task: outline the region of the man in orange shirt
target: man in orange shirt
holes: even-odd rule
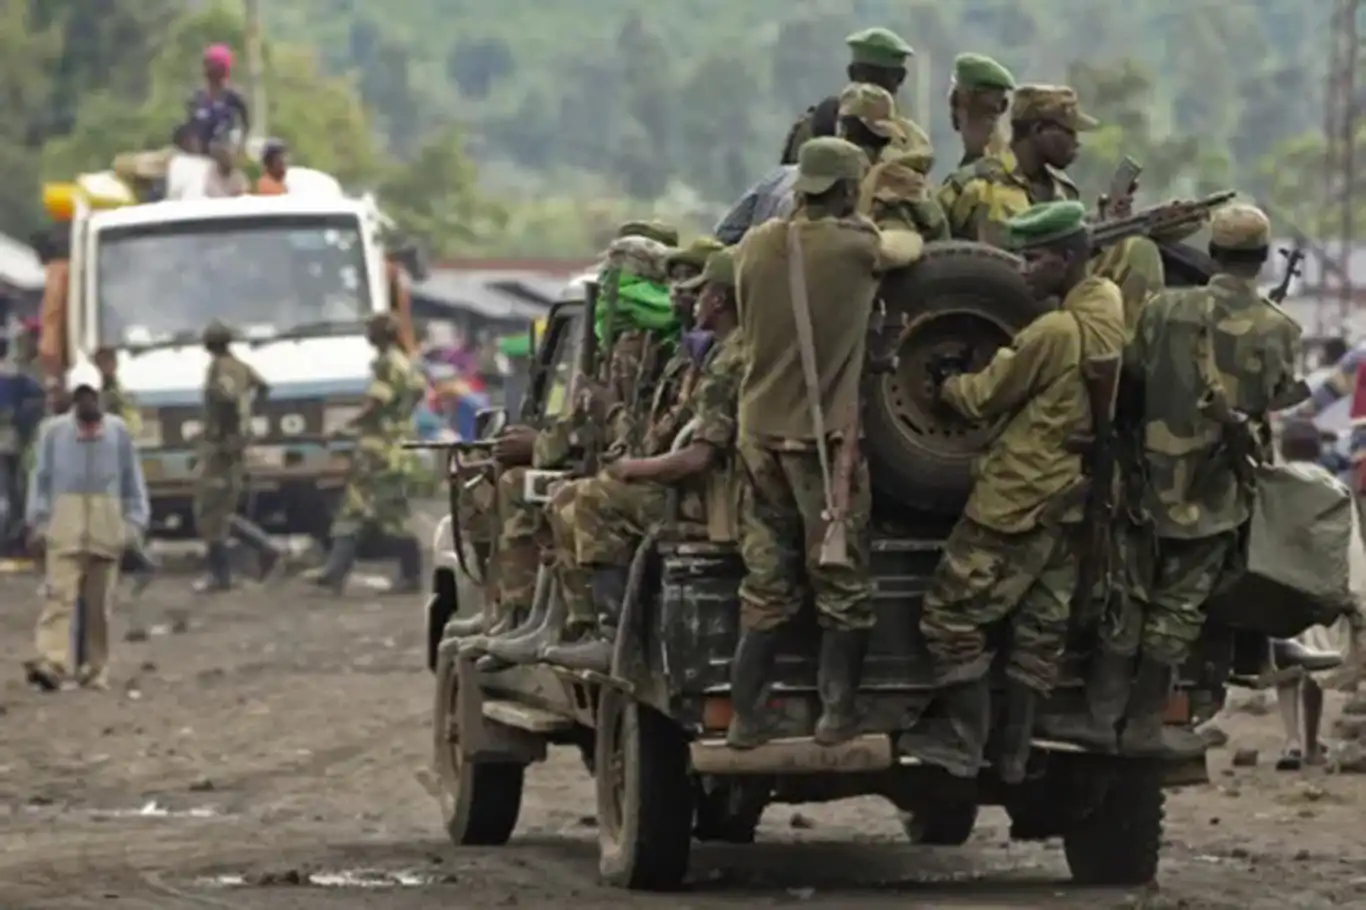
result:
[[[263,173],[257,182],[255,192],[259,195],[277,195],[287,193],[285,178],[288,169],[286,144],[278,140],[270,140],[265,145],[261,159]]]

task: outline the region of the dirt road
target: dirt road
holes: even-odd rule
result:
[[[116,624],[118,646],[112,691],[43,695],[26,690],[18,678],[36,608],[33,576],[0,578],[0,636],[6,679],[0,690],[0,906],[10,910],[234,907],[246,910],[457,910],[497,907],[547,908],[563,906],[693,908],[796,904],[844,908],[1029,907],[1319,908],[1366,902],[1366,840],[1361,836],[1366,777],[1278,774],[1269,768],[1276,744],[1274,717],[1232,712],[1224,725],[1237,745],[1262,748],[1259,767],[1231,769],[1228,749],[1215,753],[1215,785],[1175,795],[1169,804],[1169,843],[1159,893],[1082,892],[1064,885],[1065,868],[1058,847],[1007,843],[1003,816],[987,812],[966,849],[923,849],[905,845],[891,808],[877,801],[768,810],[756,847],[696,850],[690,892],[660,897],[624,894],[597,885],[592,789],[575,753],[559,752],[532,773],[516,840],[506,848],[456,851],[443,839],[436,805],[417,782],[414,771],[427,765],[429,684],[420,656],[421,607],[412,601],[355,592],[339,602],[308,594],[297,581],[201,600],[187,594],[188,578],[162,578],[135,607],[140,621],[153,626],[181,607],[190,610],[189,628],[124,644],[127,613]]]

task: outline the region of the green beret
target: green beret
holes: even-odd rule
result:
[[[803,143],[798,154],[798,174],[793,186],[795,192],[808,195],[816,195],[826,192],[840,180],[860,181],[868,170],[868,158],[861,148],[843,139],[832,137],[819,137]]]
[[[674,250],[666,257],[665,264],[666,269],[671,269],[678,265],[688,265],[700,269],[704,268],[709,258],[715,253],[724,248],[724,245],[714,238],[705,236],[694,239],[689,245]]]
[[[724,248],[715,252],[708,258],[701,274],[691,279],[679,283],[678,287],[685,290],[698,290],[710,283],[718,284],[731,288],[736,287],[735,264],[732,248]]]
[[[1009,91],[1015,89],[1016,83],[1011,73],[1002,65],[990,57],[972,53],[963,53],[954,60],[953,81],[956,86],[969,90],[996,89]]]
[[[914,52],[910,45],[889,29],[878,27],[863,30],[850,35],[845,39],[851,50],[851,61],[856,64],[862,64],[890,68],[903,68],[907,57],[913,56]]]
[[[624,223],[618,230],[616,235],[617,239],[634,236],[643,237],[656,241],[669,247],[677,247],[679,240],[678,231],[672,226],[660,221],[635,220]]]
[[[1006,225],[1012,247],[1017,249],[1045,245],[1068,238],[1086,229],[1086,208],[1081,202],[1070,200],[1037,204],[1009,220]]]

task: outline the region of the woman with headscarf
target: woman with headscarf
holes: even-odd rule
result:
[[[240,130],[239,141],[246,136],[250,126],[250,119],[247,104],[243,96],[228,84],[233,58],[232,52],[226,44],[214,44],[205,49],[203,56],[203,71],[205,82],[190,98],[187,110],[189,122],[193,125],[201,149],[206,149],[216,142],[229,139],[235,129]]]

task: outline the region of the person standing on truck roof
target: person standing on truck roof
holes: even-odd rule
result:
[[[1163,726],[1163,714],[1178,670],[1188,658],[1204,626],[1204,603],[1245,566],[1245,529],[1251,517],[1256,492],[1247,466],[1231,453],[1233,434],[1241,434],[1262,461],[1271,459],[1268,414],[1301,402],[1308,391],[1295,375],[1301,333],[1298,324],[1259,294],[1256,280],[1268,256],[1271,229],[1267,216],[1255,206],[1233,203],[1213,215],[1208,251],[1218,270],[1207,286],[1165,290],[1146,303],[1125,356],[1126,386],[1140,391],[1133,406],[1142,427],[1143,509],[1156,534],[1156,566],[1128,592],[1139,623],[1118,623],[1121,628],[1141,627],[1137,635],[1115,634],[1104,639],[1087,688],[1093,705],[1090,728],[1075,739],[1115,748],[1115,725],[1123,718],[1118,750],[1131,755],[1201,754],[1203,743],[1193,734]]]
[[[649,429],[641,456],[627,455],[611,463],[600,475],[567,483],[554,493],[548,512],[555,543],[555,557],[564,595],[586,601],[569,608],[570,617],[589,617],[591,622],[565,628],[565,640],[540,652],[546,662],[575,669],[609,672],[627,585],[627,573],[639,541],[654,527],[677,520],[707,523],[712,540],[735,540],[735,495],[738,490],[733,459],[737,398],[743,365],[737,323],[733,258],[729,250],[711,254],[702,273],[681,283],[683,291],[701,291],[697,317],[699,328],[683,345],[697,384],[678,389],[683,397]],[[687,445],[673,452],[674,437],[685,425],[696,421]],[[677,496],[679,514],[669,514],[671,496]]]
[[[219,138],[212,141],[206,149],[212,165],[204,172],[203,198],[222,198],[242,196],[249,192],[250,187],[248,179],[241,169],[236,166],[233,149],[226,139]]]
[[[952,126],[962,139],[963,154],[956,169],[945,179],[938,192],[938,200],[945,213],[953,210],[966,182],[975,173],[972,165],[987,155],[998,156],[1007,150],[1008,144],[1002,135],[1001,120],[1010,108],[1010,94],[1016,87],[1015,79],[1007,69],[992,58],[980,54],[964,53],[955,58],[949,101]]]
[[[216,320],[207,326],[201,338],[210,358],[203,389],[202,433],[200,437],[194,506],[195,526],[206,547],[207,576],[194,584],[196,592],[207,593],[230,590],[233,585],[228,541],[235,534],[258,555],[263,579],[273,571],[281,555],[266,533],[236,511],[247,485],[246,454],[250,442],[254,406],[269,395],[269,386],[256,370],[236,356],[230,349],[234,336],[230,327]]]
[[[1006,669],[1005,727],[995,765],[1003,783],[1023,781],[1033,735],[1037,704],[1053,690],[1064,651],[1078,575],[1082,506],[1088,485],[1077,440],[1094,436],[1096,423],[1084,368],[1090,362],[1112,361],[1111,402],[1126,335],[1120,291],[1110,279],[1086,275],[1091,251],[1083,205],[1070,201],[1037,205],[1008,221],[1010,243],[1025,248],[1025,276],[1037,299],[1061,298],[1061,306],[1035,319],[979,371],[969,372],[968,351],[930,364],[940,403],[973,423],[1007,422],[978,462],[969,502],[947,541],[925,601],[919,626],[959,743],[935,742],[910,752],[961,777],[976,778],[991,725],[990,636],[994,627],[1008,621],[1011,633]]]
[[[282,140],[272,139],[266,143],[261,157],[262,173],[256,184],[255,191],[256,195],[278,195],[287,193],[286,176],[288,169],[288,147]]]
[[[425,393],[425,380],[400,347],[397,323],[390,313],[373,315],[367,325],[367,338],[377,352],[371,367],[372,376],[361,411],[339,432],[356,436],[350,472],[341,506],[331,525],[331,547],[325,566],[305,576],[314,584],[340,595],[356,558],[361,536],[366,531],[376,533],[396,550],[399,573],[393,593],[411,593],[421,589],[422,552],[420,543],[409,527],[408,483],[411,476],[411,454],[400,446],[413,434],[413,413]]]
[[[203,68],[204,84],[193,93],[187,104],[187,122],[193,124],[201,149],[207,149],[216,141],[227,141],[230,147],[237,148],[250,130],[250,116],[246,100],[228,83],[234,55],[228,45],[219,43],[208,46],[203,53]]]
[[[773,735],[764,711],[782,625],[799,613],[804,600],[803,580],[811,589],[821,629],[818,686],[823,711],[814,731],[817,742],[834,745],[855,736],[858,721],[854,702],[873,619],[868,565],[871,498],[866,462],[858,448],[860,393],[868,325],[883,266],[878,228],[856,212],[861,182],[868,171],[867,156],[858,146],[836,137],[806,141],[799,154],[798,205],[794,215],[752,228],[735,252],[745,370],[739,394],[737,448],[745,482],[740,521],[740,541],[746,572],[740,587],[741,633],[732,664],[732,720],[726,738],[731,748],[757,748]],[[847,528],[847,549],[839,558],[819,559],[812,544],[828,535],[827,514],[842,499],[838,520]]]
[[[35,635],[37,657],[25,664],[29,681],[42,689],[55,690],[73,677],[81,686],[107,688],[108,620],[117,586],[119,561],[130,538],[144,534],[150,517],[147,491],[132,437],[119,417],[103,413],[100,405],[98,372],[86,361],[73,366],[66,381],[72,397],[72,411],[47,422],[38,443],[36,462],[30,479],[26,518],[34,548],[46,554],[45,602]],[[77,659],[72,660],[72,625],[78,599],[86,606],[78,627],[83,639],[76,644]]]

